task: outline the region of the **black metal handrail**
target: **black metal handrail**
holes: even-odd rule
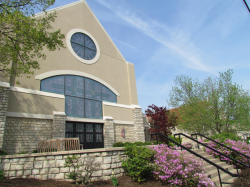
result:
[[[222,187],[222,184],[228,184],[230,183],[222,182],[221,183],[221,178],[219,169],[220,170],[221,170],[226,173],[230,175],[232,177],[239,177],[239,174],[235,174],[230,172],[226,169],[225,169],[218,165],[212,162],[206,158],[189,149],[182,145],[176,142],[172,139],[160,133],[154,133],[156,134],[151,134],[151,138],[152,136],[156,136],[157,138],[157,145],[158,143],[158,135],[170,141],[183,149],[184,149],[194,155],[201,158],[202,159],[212,165],[217,168],[218,176],[219,176],[220,186]],[[195,141],[195,139],[191,138],[192,139]]]
[[[195,135],[196,135],[196,138],[198,141],[197,136],[198,135],[201,137],[203,137],[209,140],[214,142],[215,143],[216,143],[221,146],[226,148],[237,153],[241,155],[247,159],[248,159],[248,165],[250,168],[250,164],[249,161],[250,157],[238,151],[227,146],[212,139],[207,137],[204,135],[197,133],[193,133],[195,134],[191,134],[191,137]]]
[[[212,150],[217,153],[221,155],[219,156],[223,156],[239,164],[248,168],[250,167],[244,163],[241,162],[233,158],[228,156],[223,153],[222,153],[219,151],[205,144],[200,142],[197,140],[195,140],[195,139],[188,136],[182,133],[176,133],[178,134],[174,134],[174,137],[178,135],[180,138],[180,135],[182,135],[186,137],[187,138],[192,139],[190,140],[197,142],[195,143],[200,144],[205,147],[206,147],[211,150]]]

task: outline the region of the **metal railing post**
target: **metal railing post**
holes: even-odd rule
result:
[[[217,169],[219,178],[220,184],[221,187],[222,187],[222,185],[220,173],[218,167]]]

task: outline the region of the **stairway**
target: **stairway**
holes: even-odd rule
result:
[[[233,173],[237,174],[237,170],[233,168],[233,165],[227,165],[227,163],[225,162],[221,162],[219,158],[213,158],[213,156],[211,155],[209,155],[205,152],[204,152],[202,148],[198,149],[193,149],[191,150],[197,153],[205,158],[222,167],[226,169],[232,173]],[[206,162],[206,164],[205,168],[208,174],[209,175],[210,175],[212,180],[215,184],[215,187],[220,187],[220,183],[218,173],[217,168],[213,166]],[[220,170],[221,181],[223,182],[227,182],[232,183],[234,179],[234,178]],[[223,187],[231,187],[231,184],[222,184]],[[240,170],[239,171],[240,173]]]

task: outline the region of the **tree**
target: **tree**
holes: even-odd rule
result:
[[[42,51],[44,46],[51,51],[64,47],[62,40],[65,36],[61,34],[59,30],[52,32],[47,31],[53,28],[50,23],[55,21],[56,13],[51,13],[47,14],[45,11],[45,16],[39,17],[34,16],[34,10],[44,11],[51,5],[56,1],[54,0],[4,0],[0,2],[0,71],[4,73],[4,75],[9,77],[14,76],[19,76],[25,74],[28,78],[30,74],[33,74],[33,69],[39,69],[37,58],[45,59],[46,55]]]
[[[191,133],[196,133],[209,134],[207,133],[219,134],[223,132],[235,132],[249,130],[250,120],[249,114],[250,110],[250,100],[248,92],[244,91],[240,85],[232,82],[232,78],[233,70],[229,70],[226,72],[220,73],[219,77],[214,78],[208,77],[202,83],[197,79],[193,79],[183,75],[179,76],[178,75],[174,81],[175,85],[170,93],[170,100],[169,102],[170,106],[175,107],[178,112],[178,128],[189,131]]]
[[[171,130],[174,130],[177,123],[177,118],[173,113],[169,113],[171,112],[165,108],[167,107],[157,107],[155,104],[148,106],[148,108],[145,112],[146,116],[150,119],[152,125],[149,131],[151,134],[156,133],[160,133],[167,136],[172,135]],[[162,142],[166,142],[163,140],[162,138]]]

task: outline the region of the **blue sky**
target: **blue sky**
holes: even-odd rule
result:
[[[230,69],[234,69],[233,81],[243,86],[243,89],[250,90],[250,61],[249,57],[250,51],[250,14],[247,10],[242,0],[170,0],[86,0],[88,4],[105,29],[127,61],[133,63],[135,67],[139,104],[144,112],[148,105],[154,104],[158,106],[168,106],[166,101],[173,86],[175,77],[181,74],[202,80],[210,76],[215,77],[219,75],[219,72],[224,72]],[[57,0],[51,8],[60,6],[74,2],[74,0]],[[250,7],[250,0],[247,1]]]

